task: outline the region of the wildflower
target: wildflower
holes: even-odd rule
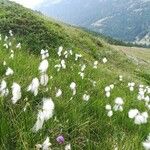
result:
[[[86,101],[88,101],[90,99],[90,95],[84,94],[83,96],[83,100]]]
[[[37,120],[32,130],[35,132],[36,132],[40,129],[42,128],[44,121],[46,121],[50,119],[53,115],[54,109],[54,104],[51,98],[43,98],[43,105],[42,110],[39,111],[37,118]]]
[[[136,109],[133,109],[128,112],[128,117],[132,119],[140,112]]]
[[[84,73],[82,72],[77,73],[79,74],[82,79],[84,78]]]
[[[28,85],[27,91],[31,91],[34,95],[35,96],[37,96],[38,92],[39,85],[39,81],[38,78],[34,78],[29,86]]]
[[[81,72],[82,72],[86,69],[86,65],[85,64],[81,66]]]
[[[12,46],[12,43],[10,42],[7,44],[10,46]]]
[[[7,49],[9,48],[8,44],[5,43],[3,46]]]
[[[56,138],[56,139],[59,144],[63,144],[65,140],[63,136],[61,135]]]
[[[3,66],[6,66],[6,61],[3,61]]]
[[[48,50],[43,50],[42,48],[41,52],[42,60],[43,60],[49,57],[49,55]]]
[[[60,57],[63,50],[63,48],[64,47],[60,46],[57,53],[59,57]]]
[[[16,46],[17,49],[21,49],[21,43],[18,43]]]
[[[14,104],[19,100],[21,99],[21,88],[19,84],[15,83],[13,83],[12,88],[12,94],[13,96],[11,100],[12,100],[13,104]]]
[[[65,150],[71,150],[71,144],[67,144],[65,147]]]
[[[107,104],[105,107],[105,108],[107,111],[107,116],[110,117],[114,114],[113,113],[111,105]]]
[[[135,117],[134,123],[140,125],[140,124],[144,124],[148,122],[147,121],[148,116],[147,112],[143,112],[145,113],[139,114],[136,116]]]
[[[114,84],[111,84],[110,87],[112,89],[114,89]]]
[[[94,64],[93,68],[96,69],[97,69],[98,61],[95,61]]]
[[[60,97],[62,94],[61,88],[60,90],[59,88],[56,94],[56,97]]]
[[[76,93],[76,83],[72,82],[70,85],[71,90],[73,91],[73,95],[77,94]]]
[[[134,82],[130,82],[129,84],[128,82],[128,86],[130,90],[130,91],[134,91],[135,82],[134,84]]]
[[[45,59],[40,63],[39,68],[38,68],[41,73],[45,73],[47,70],[49,66],[49,64],[47,60]]]
[[[11,36],[13,36],[12,30],[9,30],[10,37]]]
[[[61,60],[61,65],[63,69],[67,69],[66,68],[65,60]]]
[[[128,113],[128,117],[132,119],[134,119],[134,123],[138,125],[147,123],[148,115],[148,113],[146,112],[141,113],[136,109],[131,109]]]
[[[119,81],[123,81],[123,76],[121,75],[119,75]]]
[[[106,97],[110,97],[110,93],[111,91],[114,87],[114,85],[112,84],[110,85],[105,87],[105,93]]]
[[[8,39],[8,36],[5,36],[4,42],[5,40],[5,43]]]
[[[73,54],[72,50],[69,50],[70,55],[74,55]]]
[[[65,58],[68,58],[69,53],[67,52],[69,51],[65,51],[64,54]]]
[[[25,112],[27,108],[30,104],[27,102],[23,109],[24,113]]]
[[[7,76],[15,74],[14,73],[14,71],[10,68],[8,67],[5,74]]]
[[[55,69],[56,67],[58,72],[59,72],[61,68],[61,64],[58,64],[54,66]]]
[[[142,144],[145,150],[150,150],[150,134],[149,134],[146,140],[147,141],[142,142]]]
[[[105,58],[107,57],[103,58],[102,62],[103,60],[103,63],[107,63],[107,58]]]
[[[4,80],[3,79],[0,85],[0,92],[1,96],[7,96],[9,94],[9,90],[8,90],[6,81]]]
[[[122,98],[118,97],[115,99],[115,104],[113,108],[115,111],[123,111],[123,107],[122,106],[124,103]]]
[[[75,54],[75,61],[76,61],[83,56],[80,54]]]
[[[42,74],[40,77],[40,84],[44,86],[46,86],[48,83],[49,78],[47,74]]]
[[[52,145],[50,142],[49,137],[47,137],[45,141],[44,140],[43,144],[38,144],[36,145],[36,149],[38,150],[42,149],[43,150],[51,150],[50,146]]]

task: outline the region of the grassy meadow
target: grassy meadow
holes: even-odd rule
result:
[[[149,64],[150,51],[146,49],[141,52],[135,49],[126,51],[125,47],[115,47],[108,44],[102,39],[76,28],[54,21],[36,12],[26,9],[19,5],[12,2],[0,0],[0,31],[1,35],[0,46],[0,88],[2,80],[6,81],[9,92],[6,96],[0,96],[0,149],[5,150],[35,150],[37,144],[41,144],[45,141],[46,137],[49,137],[51,145],[48,149],[57,150],[70,150],[65,146],[70,144],[72,150],[143,150],[142,142],[144,142],[150,132],[150,121],[148,116],[147,122],[142,124],[135,124],[133,119],[129,119],[128,112],[132,109],[137,109],[141,112],[145,112],[149,113],[150,108],[148,107],[150,98],[148,102],[144,99],[138,101],[139,85],[145,91],[144,96],[150,96],[148,92],[150,81],[150,62]],[[46,73],[48,76],[48,83],[44,86],[39,84],[37,96],[26,90],[35,77],[40,78],[41,74],[38,68],[42,61],[40,52],[42,48],[48,50],[49,56],[45,59],[50,64]],[[32,129],[36,122],[38,113],[42,106],[42,98],[51,98],[55,107],[51,118],[45,121],[41,129],[34,133]],[[12,86],[14,82],[21,86],[21,97],[14,105],[12,102]],[[115,100],[118,97],[122,98],[123,102],[122,106],[124,110],[114,110]],[[73,81],[76,85],[76,94],[73,95],[70,85]],[[108,117],[108,111],[105,106],[109,104],[114,115]],[[64,142],[60,144],[56,139],[61,134],[64,138]],[[128,83],[135,82],[134,89],[135,90],[131,91]],[[111,88],[110,96],[106,96],[106,87]],[[6,75],[8,67],[13,70],[13,74]],[[58,89],[61,89],[62,93],[59,97],[56,96]],[[138,58],[136,59],[139,63],[134,63],[136,62],[127,55]],[[60,45],[63,49],[59,57],[58,53]],[[60,63],[63,59],[65,62],[66,68]],[[21,43],[20,49],[15,47],[19,42]],[[75,60],[77,54],[83,56]],[[11,30],[14,35],[10,36],[9,31]],[[56,65],[60,66],[60,71],[58,71]],[[89,99],[85,99],[84,95],[89,96]],[[142,59],[145,63],[140,63]],[[118,77],[122,75],[122,80]],[[81,73],[85,76],[82,78]],[[86,67],[82,70],[82,66]],[[104,59],[108,60],[105,63]],[[68,52],[72,51],[72,54]]]

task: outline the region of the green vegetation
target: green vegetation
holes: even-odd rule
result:
[[[128,118],[128,111],[133,108],[137,108],[141,111],[147,111],[143,101],[138,101],[137,98],[139,84],[149,85],[149,79],[148,74],[150,71],[149,63],[142,65],[137,65],[122,52],[111,46],[101,39],[81,30],[50,20],[44,16],[30,10],[24,8],[12,2],[4,1],[0,0],[0,32],[2,35],[2,39],[0,42],[0,84],[3,79],[7,82],[10,93],[7,97],[0,97],[0,149],[5,150],[29,150],[35,149],[35,145],[43,142],[47,136],[50,137],[51,149],[63,149],[67,143],[70,143],[73,150],[97,150],[101,149],[106,150],[113,150],[116,146],[120,150],[142,150],[142,143],[150,132],[150,122],[142,125],[135,125],[133,121]],[[38,66],[41,61],[40,56],[40,51],[43,47],[49,50],[50,57],[48,59],[49,64],[48,77],[53,76],[53,79],[49,79],[49,83],[46,87],[40,86],[38,95],[36,97],[27,90],[28,85],[31,83],[32,79],[39,76]],[[36,122],[37,114],[42,102],[42,97],[51,97],[55,105],[54,116],[43,124],[43,128],[36,133],[32,133],[32,128]],[[108,104],[114,106],[114,99],[117,97],[122,97],[124,101],[124,108],[123,112],[116,111],[110,119],[104,107]],[[22,97],[16,104],[12,104],[11,97],[11,87],[14,81],[21,85]],[[64,48],[64,51],[72,49],[73,55],[65,59],[64,55],[59,58],[56,51],[61,44]],[[7,40],[12,42],[12,46],[7,49],[4,46],[4,36],[8,35],[9,30],[13,31],[15,39],[11,37]],[[57,69],[53,67],[60,62],[60,58],[66,60],[66,69],[57,72]],[[111,93],[111,97],[106,98],[104,88],[110,84],[114,84],[114,88]],[[77,83],[77,93],[71,100],[72,94],[70,87],[71,82]],[[65,139],[65,143],[61,145],[57,143],[56,139],[58,135],[63,135]],[[131,92],[127,86],[130,81],[136,82],[135,91]],[[81,70],[81,65],[86,65],[84,80],[78,74]],[[13,68],[14,74],[11,76],[6,76],[5,74],[7,67]],[[63,93],[61,97],[55,97],[56,91],[60,88]],[[82,98],[85,93],[90,95],[89,101],[84,101]],[[81,54],[83,57],[76,61],[74,59],[76,53]],[[93,65],[94,61],[98,61],[98,68],[94,70]],[[16,44],[22,42],[22,49],[16,49]],[[14,59],[10,59],[11,49],[14,49]],[[121,83],[118,79],[119,74],[123,76],[123,80]],[[105,56],[108,61],[105,65],[102,61]],[[92,81],[96,81],[96,86],[94,86]],[[2,64],[6,60],[6,67]],[[26,105],[27,107],[26,111],[23,110]]]

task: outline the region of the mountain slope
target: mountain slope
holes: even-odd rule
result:
[[[129,59],[124,53],[113,47],[100,39],[89,34],[83,31],[51,20],[44,16],[11,2],[1,0],[0,7],[0,31],[2,34],[0,37],[0,124],[0,149],[6,149],[10,150],[17,149],[21,149],[28,150],[44,148],[45,146],[49,146],[53,149],[65,149],[66,145],[71,144],[71,149],[97,150],[102,149],[111,150],[115,148],[122,149],[130,149],[143,150],[142,143],[146,138],[150,130],[150,122],[140,125],[136,125],[133,120],[128,117],[128,113],[130,109],[137,108],[141,112],[148,111],[149,109],[144,100],[137,100],[139,85],[143,84],[143,89],[148,89],[149,81],[150,66],[149,62],[142,64],[135,64],[133,59]],[[50,56],[46,59],[49,65],[48,70],[41,73],[39,65],[43,60],[40,54],[41,48],[47,48]],[[36,77],[40,80],[40,84],[38,88],[38,92],[32,93],[29,89],[30,83],[33,87],[37,87],[37,84],[31,84],[32,80]],[[115,99],[122,96],[123,102],[123,112],[120,106],[118,111],[114,111]],[[48,103],[43,109],[43,98],[48,98],[51,97],[55,107],[53,112],[49,114],[49,110],[53,110],[53,105]],[[37,120],[42,122],[44,116],[45,120],[41,129],[36,132],[33,128]],[[43,74],[48,76],[49,82],[44,86],[41,81],[41,75],[43,80]],[[105,108],[108,103],[112,106],[113,116],[108,118],[111,114]],[[129,91],[128,82],[135,82],[134,91]],[[20,85],[22,89],[12,90],[13,83]],[[109,98],[109,93],[105,94],[105,86],[112,91]],[[62,45],[65,47],[60,54],[58,47]],[[61,140],[55,139],[61,135],[65,138],[65,142],[61,136]],[[120,74],[123,76],[123,81],[118,80]],[[49,136],[50,144],[48,140],[42,145],[41,145]],[[82,58],[75,59],[82,54]],[[15,103],[15,99],[19,97],[19,100]],[[4,80],[8,85],[2,84]],[[43,82],[45,83],[47,79],[45,77]],[[73,86],[72,81],[77,85]],[[150,94],[145,92],[145,96]],[[38,114],[43,114],[39,118]],[[17,43],[21,42],[21,46]],[[10,67],[14,72],[10,71]],[[60,93],[61,89],[62,95]]]
[[[150,44],[150,35],[149,37],[150,29],[150,18],[149,14],[150,8],[150,1],[138,0],[124,0],[120,1],[114,0],[93,0],[95,1],[89,0],[69,0],[71,1],[66,0],[62,0],[58,3],[52,3],[51,1],[45,0],[41,5],[35,9],[37,9],[48,15],[64,21],[73,24],[88,28],[97,32],[99,32],[112,37],[118,39],[130,42],[134,42],[143,44],[148,45]],[[144,38],[147,34],[148,38],[144,40]],[[143,42],[139,42],[142,40],[143,38]]]

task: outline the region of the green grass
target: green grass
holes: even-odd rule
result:
[[[5,150],[29,150],[35,149],[35,145],[44,141],[48,135],[52,144],[52,149],[64,149],[64,147],[67,143],[71,143],[72,150],[78,150],[82,149],[89,150],[112,150],[117,143],[117,145],[119,150],[142,150],[142,143],[150,131],[150,122],[139,126],[134,124],[133,121],[128,118],[128,111],[132,108],[136,108],[142,111],[148,111],[143,101],[137,101],[137,90],[139,84],[149,85],[149,79],[148,74],[149,63],[144,66],[135,64],[123,53],[113,48],[103,41],[81,30],[47,20],[46,18],[38,14],[13,3],[8,2],[1,5],[2,11],[0,14],[0,31],[3,35],[8,34],[9,29],[12,29],[16,36],[16,40],[12,40],[13,44],[12,48],[15,52],[14,60],[9,59],[10,53],[10,49],[5,49],[3,45],[5,41],[0,41],[0,82],[3,78],[7,81],[10,92],[7,98],[0,97],[0,149]],[[50,54],[49,63],[48,75],[53,77],[53,79],[49,81],[48,86],[49,90],[47,91],[45,87],[40,86],[39,94],[35,97],[31,93],[26,91],[28,86],[34,77],[39,77],[38,67],[41,60],[39,53],[42,48],[48,48]],[[36,133],[33,133],[31,129],[35,125],[37,114],[43,97],[51,97],[55,104],[55,108],[54,117],[45,122],[43,128]],[[65,50],[72,49],[74,54],[81,53],[84,57],[78,61],[74,61],[74,55],[69,57],[66,61],[67,69],[57,72],[54,66],[59,62],[59,58],[56,53],[56,50],[60,44],[64,46]],[[114,105],[114,99],[117,97],[122,97],[125,103],[123,112],[115,112],[111,119],[107,115],[105,108],[106,104]],[[14,106],[11,101],[11,86],[14,81],[20,84],[22,88],[22,98]],[[7,66],[12,68],[14,71],[14,76],[5,77],[6,66],[2,66],[4,60],[7,62]],[[115,84],[115,87],[112,91],[110,98],[106,98],[105,95],[104,88],[111,84]],[[74,81],[77,85],[77,93],[71,101],[72,93],[69,87],[70,83]],[[86,64],[87,68],[85,70],[85,78],[82,80],[78,73],[80,70],[80,64]],[[130,80],[136,82],[136,88],[134,92],[130,92],[127,85]],[[65,137],[65,142],[63,145],[59,145],[56,141],[56,137],[61,134]],[[59,98],[55,98],[56,88],[61,88],[64,94]],[[86,90],[91,97],[87,103],[81,99]],[[22,49],[18,51],[15,47],[17,42],[22,42]],[[93,69],[93,64],[95,60],[99,61],[98,69]],[[123,82],[118,82],[118,76],[122,74],[124,78]],[[102,60],[105,56],[109,61],[103,65]],[[95,88],[89,80],[93,80],[97,82]],[[23,110],[24,106],[28,103],[29,105],[25,113]],[[23,23],[27,20],[26,24]]]

